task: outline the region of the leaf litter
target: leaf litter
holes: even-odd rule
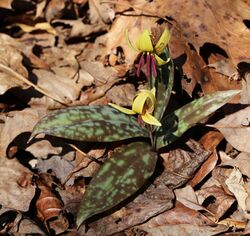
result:
[[[125,235],[136,235],[140,232],[149,235],[211,235],[234,232],[239,235],[249,233],[250,190],[249,177],[249,107],[249,47],[250,32],[249,27],[249,2],[241,0],[234,1],[232,5],[226,0],[216,1],[133,1],[53,1],[42,0],[37,3],[27,0],[20,4],[13,0],[5,0],[0,2],[0,13],[3,20],[0,25],[0,106],[1,110],[0,121],[1,131],[0,138],[1,167],[0,204],[1,233],[26,234],[38,233],[52,235],[109,235],[121,232]],[[182,139],[161,152],[161,159],[157,164],[157,171],[147,184],[133,198],[104,215],[100,215],[90,220],[85,227],[76,228],[76,215],[81,201],[90,179],[110,156],[124,141],[114,145],[97,143],[93,146],[88,143],[72,141],[71,146],[63,139],[49,139],[37,138],[28,143],[30,135],[36,123],[44,116],[56,109],[79,105],[106,105],[110,102],[123,106],[129,106],[136,92],[146,82],[135,79],[135,69],[133,65],[138,54],[131,50],[125,41],[125,31],[129,30],[130,39],[133,43],[142,30],[157,26],[157,23],[166,28],[171,28],[170,53],[175,65],[175,87],[171,106],[181,106],[202,95],[222,90],[240,89],[242,94],[232,100],[233,104],[224,107],[208,120],[209,126],[201,125],[186,133]]]

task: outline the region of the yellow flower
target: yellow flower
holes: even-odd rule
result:
[[[142,54],[139,60],[138,66],[137,69],[137,75],[139,78],[140,71],[142,67],[146,64],[146,65],[147,76],[150,77],[151,69],[150,71],[150,66],[151,66],[153,74],[155,77],[157,76],[156,63],[160,66],[166,64],[170,59],[169,57],[166,61],[159,56],[162,54],[168,43],[170,38],[170,31],[165,29],[155,46],[154,47],[151,39],[149,30],[144,30],[137,40],[135,46],[133,46],[129,39],[128,34],[128,32],[126,32],[126,38],[129,45],[131,47],[135,50],[141,52]],[[144,58],[146,54],[146,63]]]
[[[139,114],[143,121],[146,123],[157,126],[161,126],[161,124],[152,114],[154,110],[156,101],[155,97],[155,93],[156,91],[154,87],[152,90],[140,90],[138,94],[135,97],[132,105],[132,109],[123,108],[123,107],[110,103],[108,104],[115,108],[124,113],[132,115],[137,114]]]

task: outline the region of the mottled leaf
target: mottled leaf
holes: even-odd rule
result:
[[[159,120],[161,120],[169,101],[173,85],[174,79],[174,65],[172,60],[171,59],[168,63],[164,65],[159,68],[159,72],[157,76],[155,85],[157,89],[157,93],[156,97],[157,101],[156,108],[154,114],[155,117]],[[164,52],[163,58],[169,58],[169,53],[167,49]]]
[[[124,114],[113,108],[108,106],[77,106],[79,107],[74,107],[62,109],[51,113],[45,117],[40,120],[36,125],[32,133],[31,138],[40,133],[41,133],[74,140],[85,141],[112,142],[111,141],[123,140],[134,137],[147,137],[148,133],[146,129],[138,125],[136,118],[132,116]]]
[[[195,100],[192,102],[184,106],[170,114],[165,117],[162,122],[162,126],[156,131],[157,143],[156,145],[157,149],[161,148],[173,142],[181,136],[185,132],[201,120],[208,116],[226,103],[232,97],[240,92],[237,90],[230,90],[226,91],[220,91],[210,94],[205,95],[205,96]]]
[[[107,160],[93,178],[85,193],[81,203],[77,218],[77,224],[78,226],[88,218],[96,214],[100,213],[113,207],[130,196],[138,190],[152,174],[154,170],[157,158],[157,154],[151,151],[151,147],[149,144],[142,142],[135,142],[125,146],[121,147],[114,152],[111,158]]]

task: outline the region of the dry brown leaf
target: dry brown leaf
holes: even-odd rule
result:
[[[197,235],[208,236],[217,235],[224,232],[228,230],[229,227],[224,225],[217,225],[216,227],[206,226],[197,226],[190,224],[179,224],[175,225],[166,225],[158,227],[153,228],[145,227],[142,226],[138,228],[146,231],[148,236],[192,236]]]
[[[73,80],[66,75],[62,76],[57,73],[54,73],[50,71],[46,70],[41,70],[43,69],[37,70],[36,69],[32,71],[37,77],[38,78],[37,85],[41,88],[47,93],[52,94],[57,100],[61,101],[65,104],[71,103],[77,99],[78,98],[81,91],[82,86],[81,83],[77,84],[75,80]]]
[[[15,24],[15,25],[20,27],[24,32],[29,33],[33,31],[39,30],[43,30],[54,35],[57,35],[57,33],[55,29],[47,22],[40,22],[42,23],[38,23],[33,26],[28,25],[20,23]]]
[[[142,226],[152,228],[167,225],[168,225],[189,224],[197,226],[204,226],[206,225],[215,226],[216,224],[205,216],[197,211],[189,208],[181,203],[177,201],[175,207],[161,214],[154,217]]]
[[[198,171],[195,175],[193,179],[188,183],[193,187],[200,183],[215,167],[218,160],[218,157],[216,151],[214,150],[212,154],[210,156],[202,165]]]
[[[49,187],[40,181],[38,181],[38,186],[41,192],[35,204],[36,205],[37,215],[39,219],[43,222],[43,221],[47,221],[52,218],[57,217],[63,212],[63,204],[59,198],[55,195]]]
[[[9,232],[10,233],[18,235],[27,235],[31,234],[44,235],[44,230],[43,232],[40,228],[33,220],[25,218],[23,218],[15,221],[13,227]]]
[[[213,150],[212,154],[209,157],[202,165],[195,175],[189,182],[189,184],[193,187],[202,181],[214,168],[215,167],[218,160],[218,157],[216,152],[215,149],[219,143],[220,143],[223,138],[223,136],[220,132],[216,131],[209,131],[211,132],[207,132],[201,139],[200,142],[204,147],[205,149],[209,150]]]
[[[53,155],[61,153],[62,149],[62,147],[56,147],[52,146],[50,142],[46,140],[42,140],[34,143],[27,147],[25,150],[31,153],[37,158],[42,158],[44,159],[48,157],[48,155],[55,154]]]
[[[176,196],[176,200],[180,203],[184,205],[186,207],[193,210],[197,211],[201,210],[206,211],[210,213],[206,208],[200,205],[197,199],[197,197],[194,190],[193,189],[190,185],[188,185],[182,188],[176,189],[174,192]]]
[[[248,176],[246,177],[250,178],[250,167],[249,163],[250,159],[250,154],[248,153],[241,152],[240,154],[233,159],[231,158],[224,161],[222,163],[220,166],[230,166],[238,168],[242,174]]]
[[[16,137],[22,133],[27,132],[31,132],[36,123],[46,114],[46,110],[42,108],[38,109],[27,108],[21,111],[14,111],[7,114],[4,121],[5,122],[2,128],[0,135],[0,156],[4,157],[5,155],[6,157],[6,151],[8,146]],[[19,143],[15,143],[18,147],[23,148],[25,148],[21,146],[26,145],[26,140],[25,143],[21,143],[19,139]],[[21,123],[19,122],[22,121]]]
[[[134,95],[135,97],[136,91],[134,85],[130,84],[125,84],[121,85],[113,86],[106,94],[107,99],[113,103],[114,103],[121,106],[131,106],[133,101]]]
[[[248,196],[248,194],[245,189],[244,186],[245,183],[244,182],[242,174],[237,168],[234,168],[230,175],[226,180],[225,182],[228,187],[228,188],[234,195],[237,200],[238,204],[243,210],[244,211],[246,211],[246,200]]]
[[[74,168],[75,167],[74,162],[68,161],[66,156],[69,155],[73,155],[73,152],[71,152],[66,155],[61,157],[59,156],[51,156],[51,158],[44,160],[38,160],[37,167],[38,170],[42,173],[47,173],[48,170],[52,171],[53,174],[59,179],[61,183],[64,183],[68,175]],[[74,184],[74,180],[72,179],[71,181],[67,181],[67,184],[70,185]]]
[[[60,189],[58,188],[57,190],[59,193],[64,205],[64,209],[74,215],[76,215],[78,211],[79,205],[81,201],[84,191],[81,189],[74,186],[65,186],[65,189]]]
[[[111,23],[115,16],[115,13],[113,8],[113,4],[102,2],[99,0],[93,0],[89,1],[89,16],[91,23],[91,24],[104,22],[105,24]]]
[[[250,219],[247,224],[243,233],[243,235],[249,235],[250,233]]]
[[[12,5],[13,0],[1,0],[0,3],[0,8],[12,9],[11,3]]]
[[[245,202],[246,202],[246,211],[248,212],[247,217],[250,221],[250,213],[249,215],[250,209],[250,182],[249,181],[244,184],[244,188],[246,191],[248,195]]]
[[[230,175],[232,171],[232,168],[228,168],[222,167],[217,166],[212,172],[212,182],[213,182],[217,183],[215,185],[219,187],[222,187],[226,193],[230,195],[232,194],[228,189],[227,185],[225,183],[226,180]],[[207,187],[214,187],[211,185],[207,186],[204,186],[204,188]]]
[[[63,11],[65,7],[66,3],[65,1],[57,0],[50,0],[48,4],[45,11],[45,17],[48,22],[49,22],[53,19],[59,17],[63,14]]]
[[[28,77],[28,73],[26,69],[23,65],[22,63],[23,57],[18,49],[12,46],[0,43],[0,94],[4,94],[10,88],[19,86],[24,89],[30,86],[27,84],[15,77],[11,71],[13,71],[21,75],[26,78]]]
[[[241,101],[239,101],[243,104],[250,104],[250,73],[246,73],[243,80],[242,81],[242,88]]]
[[[182,76],[184,76],[181,81],[182,85],[182,87],[190,96],[191,97],[194,89],[197,83],[200,82],[205,75],[203,69],[205,65],[203,59],[199,56],[197,52],[190,47],[179,32],[174,28],[172,30],[169,48],[170,48],[170,54],[174,61],[174,63],[178,68]]]
[[[203,67],[202,69],[204,76],[200,79],[199,83],[201,84],[202,90],[205,94],[214,92],[215,91],[220,91],[237,89],[241,89],[242,85],[241,85],[240,81],[232,79],[234,75],[238,75],[238,73],[235,67],[231,68],[232,74],[228,76],[217,72],[216,69],[212,68],[208,66]],[[219,54],[213,53],[209,58],[208,63],[211,64],[216,63],[222,60],[225,60],[225,57],[224,57]],[[230,101],[232,103],[237,103],[239,102],[240,94]],[[230,65],[227,66],[230,67]]]
[[[16,159],[10,160],[1,156],[0,161],[0,186],[1,192],[0,197],[0,201],[3,206],[11,209],[25,212],[29,209],[31,201],[35,194],[35,188],[32,184],[32,175],[31,171],[19,163]]]
[[[231,196],[225,193],[222,188],[214,186],[207,188],[203,188],[200,190],[196,191],[199,203],[201,204],[205,203],[203,202],[210,197],[212,197],[215,199],[211,201],[209,201],[209,205],[206,208],[213,213],[216,219],[218,219],[222,217],[227,211],[231,206],[234,203],[235,199]]]
[[[43,12],[45,9],[47,2],[46,0],[43,0],[37,3],[36,4],[36,12],[35,19],[36,19],[42,16]]]
[[[186,40],[194,46],[197,52],[205,43],[212,43],[225,50],[235,66],[240,62],[244,61],[249,62],[250,60],[249,55],[250,43],[249,45],[250,31],[244,23],[243,20],[247,20],[249,17],[249,2],[242,0],[236,0],[232,2],[228,0],[212,1],[214,0],[206,0],[191,2],[193,1],[170,1],[172,0],[164,1],[158,0],[150,4],[152,9],[148,10],[155,15],[162,16],[162,17],[169,16],[176,20],[181,25],[181,29]],[[146,6],[145,9],[149,9]]]
[[[164,154],[162,154],[164,161],[165,170],[162,174],[161,177],[164,183],[171,188],[176,188],[182,185],[191,179],[196,171],[200,166],[208,157],[210,154],[210,152],[205,150],[200,144],[193,140],[189,140],[186,144],[188,149],[192,151],[181,150],[183,149],[177,149],[170,152],[166,159],[164,158]]]
[[[217,61],[208,65],[210,67],[211,67],[215,68],[216,72],[227,76],[230,77],[232,77],[235,72],[236,72],[235,69],[234,65],[230,62],[231,61],[227,59],[223,59],[218,61]]]
[[[217,128],[224,136],[227,141],[235,148],[240,151],[246,152],[250,153],[250,143],[248,139],[249,139],[250,135],[250,106],[246,108],[227,116],[214,124],[213,127]]]

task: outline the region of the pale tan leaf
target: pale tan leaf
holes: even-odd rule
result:
[[[1,156],[0,161],[0,187],[1,191],[0,198],[1,205],[16,210],[24,211],[28,211],[31,201],[34,196],[35,192],[35,186],[32,185],[32,175],[31,171],[22,165],[15,159],[10,160]]]
[[[241,173],[245,175],[249,178],[250,178],[250,164],[249,166],[250,158],[250,153],[246,153],[242,152],[240,154],[233,159],[231,157],[230,159],[228,158],[225,162],[225,159],[221,165],[222,166],[228,166],[237,167],[240,171]]]
[[[3,126],[2,127],[0,135],[0,156],[4,157],[5,155],[6,157],[6,151],[9,144],[20,134],[26,132],[31,132],[33,128],[40,118],[46,114],[46,110],[42,108],[38,109],[27,108],[21,111],[17,111],[9,112],[8,116],[5,117],[5,122]],[[18,143],[20,147],[25,144]]]
[[[225,182],[227,184],[228,188],[234,195],[240,207],[245,211],[246,211],[246,198],[249,196],[244,188],[244,181],[242,175],[242,173],[236,168],[234,168],[234,169],[228,178]]]
[[[175,192],[176,197],[177,201],[178,201],[184,205],[189,208],[197,211],[201,210],[205,210],[207,209],[200,205],[197,199],[197,197],[194,190],[193,189],[190,185],[188,185],[183,188],[176,189],[174,192]]]
[[[240,151],[246,152],[250,152],[250,144],[249,140],[250,134],[250,106],[246,107],[246,108],[227,116],[214,124],[213,127],[217,128],[224,136],[229,143],[234,147]]]
[[[11,2],[12,4],[13,0],[1,0],[0,3],[0,8],[12,9]]]
[[[147,232],[148,234],[146,235],[151,236],[192,236],[196,235],[203,236],[209,236],[216,235],[223,232],[227,231],[228,227],[224,225],[217,225],[216,227],[206,226],[197,226],[190,224],[179,224],[175,225],[165,225],[160,227],[150,228],[141,226],[139,228]]]
[[[206,208],[211,212],[212,212],[217,220],[223,216],[228,210],[235,201],[235,199],[231,196],[225,193],[223,189],[219,187],[215,186],[212,186],[207,188],[203,188],[200,190],[196,191],[199,203],[201,204],[205,203],[203,202],[210,197],[214,198],[214,200],[210,202],[208,203],[210,203]]]
[[[5,45],[0,43],[0,94],[4,94],[8,89],[19,86],[25,89],[26,88],[30,86],[25,83],[25,82],[13,76],[7,69],[9,68],[19,74],[26,78],[27,78],[28,74],[27,70],[26,69],[23,65],[22,63],[23,57],[18,49],[9,45]]]
[[[115,13],[113,8],[113,4],[102,2],[99,0],[91,0],[93,1],[89,1],[89,6],[90,16],[91,24],[96,23],[101,21],[107,24],[111,22],[114,18],[115,17]]]
[[[47,32],[52,34],[57,35],[57,33],[55,29],[47,22],[41,22],[43,23],[38,23],[33,26],[28,25],[20,23],[15,24],[20,27],[24,32],[28,32],[29,33],[36,30],[42,30],[47,31]]]
[[[78,84],[73,80],[68,77],[59,75],[47,70],[41,70],[43,69],[38,70],[34,69],[36,70],[33,70],[34,74],[38,77],[38,80],[37,85],[49,94],[53,94],[53,95],[57,100],[62,101],[66,104],[76,100],[78,97],[80,93],[82,86]]]
[[[62,151],[62,147],[56,147],[52,146],[50,142],[47,140],[43,140],[36,142],[30,145],[26,150],[27,151],[31,153],[38,158],[44,158],[44,159],[48,157],[48,155],[55,154],[53,155],[58,154]]]

